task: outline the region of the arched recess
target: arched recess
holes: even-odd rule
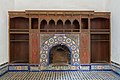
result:
[[[47,29],[47,21],[46,20],[42,20],[40,25],[40,29]]]
[[[49,29],[55,29],[55,21],[54,20],[50,20],[49,23]]]
[[[40,56],[40,65],[42,66],[46,66],[50,64],[49,61],[50,51],[52,48],[53,47],[57,45],[66,45],[71,52],[70,54],[71,54],[70,58],[71,58],[70,64],[76,66],[80,65],[80,59],[79,48],[77,44],[76,45],[75,41],[65,35],[61,35],[57,34],[58,35],[55,35],[50,38],[43,43],[40,47],[41,47]]]
[[[73,23],[73,27],[71,28],[76,29],[80,29],[80,26],[78,20],[74,20]]]
[[[49,64],[62,64],[60,63],[70,64],[71,60],[71,56],[70,58],[71,54],[71,52],[67,46],[62,44],[58,44],[54,46],[50,49],[49,56]]]
[[[66,19],[64,28],[67,29],[71,29],[71,21],[69,20],[67,20]]]
[[[15,18],[10,18],[10,29],[29,29],[29,18],[21,17],[13,17]]]
[[[57,23],[57,29],[63,29],[63,21],[62,20],[58,20]]]

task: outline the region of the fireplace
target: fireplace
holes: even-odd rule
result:
[[[80,50],[79,43],[80,45],[79,40],[80,36],[79,34],[73,35],[75,34],[43,34],[41,35],[40,36],[40,49],[41,47],[40,52],[40,65],[45,67],[51,65],[65,65],[76,66],[80,65]]]
[[[68,47],[62,44],[59,44],[54,46],[50,49],[49,58],[49,63],[52,64],[71,64],[71,61],[70,63],[71,59],[71,55],[70,57],[71,53],[71,52]]]
[[[85,11],[68,11],[44,10],[27,10],[23,11],[9,11],[9,45],[10,48],[9,53],[9,62],[10,64],[17,63],[25,63],[30,64],[30,70],[36,69],[34,68],[35,67],[39,70],[38,65],[42,71],[42,67],[47,69],[44,70],[56,70],[56,66],[54,69],[49,68],[54,64],[61,65],[68,65],[71,67],[70,70],[77,70],[73,67],[77,67],[78,71],[82,66],[88,65],[92,63],[109,63],[110,61],[110,12],[105,12]],[[88,66],[87,68],[88,70],[88,67],[92,69],[93,68],[92,66]],[[63,66],[61,70],[63,70],[64,68]],[[31,68],[31,66],[34,66],[32,69]],[[15,65],[15,70],[17,69]],[[18,69],[20,69],[19,66]],[[86,69],[86,67],[83,68]],[[23,68],[22,66],[21,69]]]

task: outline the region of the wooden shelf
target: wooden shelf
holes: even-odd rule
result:
[[[90,34],[110,34],[110,32],[90,32]]]
[[[110,32],[110,29],[90,29],[91,32]]]
[[[27,60],[13,60],[15,61],[11,61],[11,63],[29,63],[29,61]]]
[[[10,34],[29,34],[29,32],[10,32]]]
[[[30,30],[28,29],[9,29],[12,30],[19,30],[17,31],[22,30]]]
[[[90,41],[95,41],[106,42],[111,41],[109,40],[92,40]]]
[[[10,40],[10,42],[29,42],[29,40]]]
[[[80,29],[40,29],[40,32],[80,32]]]
[[[94,61],[94,63],[109,63],[106,61]]]
[[[13,32],[29,32],[29,29],[11,29],[8,31]]]

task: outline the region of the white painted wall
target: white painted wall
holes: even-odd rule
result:
[[[8,13],[7,15],[8,11],[8,10],[12,10],[14,6],[14,0],[0,0],[0,64],[7,62],[8,62]]]
[[[112,15],[111,17],[111,21],[112,33],[112,57],[111,55],[112,61],[113,61],[120,64],[120,0],[108,0],[107,7],[106,7],[108,11],[110,11]]]
[[[65,9],[70,10],[80,10],[78,9],[82,10],[86,10],[84,9],[88,10],[103,11],[105,11],[106,7],[105,9],[106,5],[106,1],[108,0],[15,0],[15,10],[19,10],[32,9],[45,9],[43,10],[48,9],[55,9],[59,10],[57,9],[63,10],[63,9],[67,10]]]

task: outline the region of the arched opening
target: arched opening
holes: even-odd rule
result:
[[[40,25],[40,29],[47,29],[47,21],[46,20],[42,20]]]
[[[67,29],[71,29],[71,24],[70,20],[66,20],[65,23],[65,27],[63,28]]]
[[[55,29],[55,21],[54,20],[50,20],[49,23],[49,29]]]
[[[70,59],[71,59],[70,54],[71,53],[68,47],[64,45],[60,44],[59,44],[55,46],[54,46],[50,49],[49,62],[51,64],[63,64],[61,63],[67,64],[71,64]]]
[[[58,20],[57,23],[57,29],[63,29],[63,24],[62,20]]]
[[[73,29],[79,29],[80,27],[79,22],[76,20],[74,20],[73,23]]]

